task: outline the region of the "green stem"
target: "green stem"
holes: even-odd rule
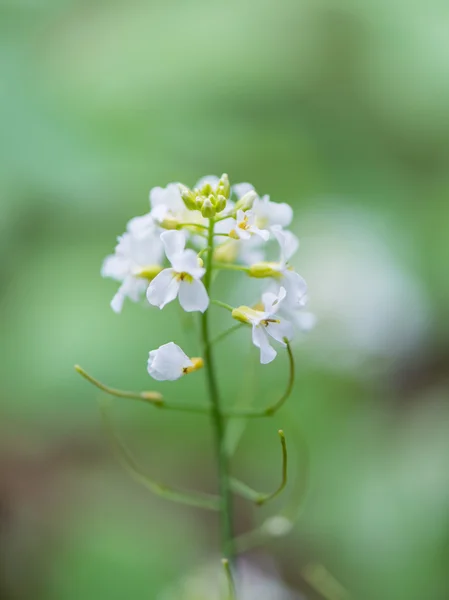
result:
[[[232,306],[219,300],[213,299],[211,299],[211,303],[216,305],[229,311],[231,312],[235,309]]]
[[[205,366],[211,406],[211,416],[214,429],[219,483],[222,555],[232,565],[235,555],[232,521],[232,497],[229,476],[229,462],[225,442],[225,420],[221,411],[218,387],[215,372],[209,327],[209,309],[202,314],[202,337]],[[204,278],[204,284],[208,294],[210,290],[213,267],[214,233],[214,220],[210,219],[208,238],[208,248],[207,261],[205,265],[206,271]]]
[[[214,262],[213,267],[217,269],[226,270],[238,271],[248,273],[250,270],[250,268],[245,266],[231,263],[218,262]]]

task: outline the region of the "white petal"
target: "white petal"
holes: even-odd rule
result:
[[[159,349],[150,352],[148,362],[148,372],[153,378],[159,381],[167,380],[172,381],[177,379],[183,375],[183,369],[189,367],[193,364],[187,355],[183,352],[181,348],[172,342],[162,345]]]
[[[252,227],[251,228],[251,232],[261,237],[264,241],[268,241],[269,237],[270,239],[270,235],[269,231],[260,229],[254,226]]]
[[[279,225],[282,227],[287,227],[291,223],[293,216],[293,210],[291,206],[286,203],[269,202],[269,220],[270,224],[275,225]]]
[[[162,233],[160,237],[164,245],[166,255],[170,262],[172,262],[173,257],[183,252],[185,247],[185,236],[181,231],[171,230]]]
[[[196,311],[203,312],[208,308],[209,302],[209,298],[203,283],[198,280],[193,280],[192,282],[182,281],[179,288],[179,301],[182,308],[187,312],[194,312]]]
[[[260,360],[261,364],[267,364],[271,362],[276,357],[277,353],[271,346],[269,342],[268,337],[265,331],[263,326],[253,326],[252,333],[252,340],[254,345],[260,349]]]
[[[275,314],[278,310],[281,304],[286,297],[287,293],[284,287],[281,286],[276,294],[272,292],[267,292],[262,295],[262,302],[264,306],[264,311],[270,314]]]
[[[286,262],[292,257],[297,250],[299,246],[299,240],[292,232],[284,230],[278,225],[276,225],[271,228],[272,233],[276,238],[280,246],[281,252],[281,261]]]
[[[138,302],[145,289],[147,284],[144,280],[136,278],[132,276],[127,276],[124,280],[117,293],[111,302],[111,307],[116,313],[120,313],[123,307],[124,300],[128,297],[131,301]]]
[[[130,220],[127,225],[127,231],[133,235],[137,237],[144,235],[150,231],[154,231],[155,227],[153,216],[149,212],[148,214],[141,216],[136,217]]]
[[[130,271],[131,267],[130,261],[126,258],[122,256],[110,255],[104,261],[101,270],[101,276],[114,279],[118,281],[122,281]]]
[[[123,306],[125,298],[125,297],[119,290],[115,295],[112,300],[110,304],[111,307],[114,312],[118,314],[121,313]]]
[[[147,291],[147,298],[149,303],[162,309],[167,304],[177,297],[179,289],[179,281],[175,278],[173,269],[165,269],[155,277],[150,284]]]
[[[274,339],[279,342],[285,347],[284,337],[288,340],[292,339],[294,335],[294,330],[292,325],[290,322],[283,320],[279,323],[269,323],[266,328],[266,332]]]
[[[232,186],[233,191],[239,199],[244,196],[247,192],[254,190],[254,186],[252,184],[248,183],[239,183]]]
[[[179,254],[175,255],[172,260],[172,265],[174,270],[178,273],[187,273],[195,279],[200,279],[205,273],[205,269],[199,265],[198,257],[195,251],[188,249]]]
[[[164,188],[158,186],[151,189],[149,194],[150,204],[152,208],[156,208],[155,207],[163,204],[164,200],[165,191]]]
[[[283,272],[283,276],[282,283],[287,293],[287,299],[288,303],[303,305],[304,303],[304,298],[307,293],[307,283],[299,274],[294,271],[288,269]]]

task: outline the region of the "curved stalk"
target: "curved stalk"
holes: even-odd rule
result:
[[[259,410],[258,409],[252,410],[232,410],[224,412],[223,415],[229,418],[258,418],[271,416],[277,412],[285,403],[291,394],[294,385],[295,375],[295,368],[293,352],[287,339],[284,339],[286,346],[289,359],[289,377],[287,387],[285,391],[279,400],[266,408]]]
[[[279,430],[278,433],[280,439],[282,451],[282,457],[281,482],[274,492],[267,494],[256,491],[246,484],[234,478],[231,479],[231,486],[234,492],[251,501],[260,506],[275,498],[282,493],[286,486],[288,477],[287,471],[288,467],[288,457],[285,436],[283,430]]]
[[[116,432],[105,406],[100,406],[103,423],[108,434],[117,451],[118,456],[123,465],[133,479],[140,483],[154,494],[175,502],[199,508],[216,511],[220,508],[219,498],[205,493],[185,491],[157,482],[152,479],[144,473],[137,463],[132,454],[126,446],[120,439]]]

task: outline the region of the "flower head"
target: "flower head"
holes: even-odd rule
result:
[[[182,376],[198,370],[203,366],[203,362],[201,358],[189,358],[177,344],[170,342],[150,352],[148,362],[148,372],[155,380],[162,381],[172,381],[178,379]]]
[[[162,260],[163,250],[162,244],[158,237],[151,232],[136,228],[133,233],[127,232],[118,238],[118,242],[114,255],[110,255],[104,260],[101,271],[102,276],[111,278],[122,283],[111,303],[112,308],[117,314],[121,312],[125,298],[127,297],[136,303],[148,287],[148,282],[161,271],[160,264]]]
[[[147,298],[149,303],[161,309],[178,296],[180,304],[186,312],[205,311],[209,304],[208,294],[201,280],[205,272],[197,255],[193,250],[185,249],[185,237],[180,231],[165,231],[160,237],[165,248],[166,255],[171,264],[171,268],[165,269],[154,278],[147,290]]]
[[[241,306],[233,310],[232,315],[237,320],[252,325],[252,340],[254,345],[260,349],[260,360],[262,364],[266,364],[272,361],[276,357],[277,353],[270,343],[270,337],[279,342],[285,347],[286,346],[285,339],[290,340],[293,335],[293,329],[291,323],[286,320],[279,318],[277,314],[286,296],[286,292],[285,288],[281,287],[278,294],[268,292],[262,295],[263,310],[258,310],[245,306]]]
[[[233,222],[233,229],[231,230],[229,235],[235,239],[249,240],[252,236],[254,234],[260,237],[267,242],[271,234],[266,230],[259,229],[256,224],[256,218],[254,212],[250,210],[246,211],[239,209],[236,214],[236,218],[232,220]]]

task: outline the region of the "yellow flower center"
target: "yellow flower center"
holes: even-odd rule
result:
[[[178,281],[185,281],[191,284],[194,278],[189,274],[185,272],[180,272],[182,273],[176,273],[175,275],[175,279]]]

